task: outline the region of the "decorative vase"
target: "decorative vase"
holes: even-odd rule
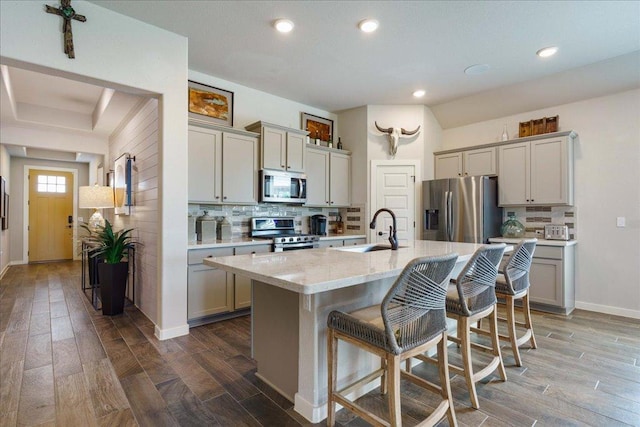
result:
[[[100,262],[98,265],[98,274],[100,286],[102,309],[103,315],[117,315],[123,312],[128,274],[128,262],[120,262],[115,264],[111,264]]]
[[[509,139],[509,137],[507,129],[507,125],[505,124],[503,128],[503,132],[501,137],[502,141],[508,141]]]
[[[524,237],[525,232],[525,228],[522,223],[521,223],[516,219],[515,215],[508,215],[508,219],[502,224],[501,229],[501,236],[508,238],[520,238]]]

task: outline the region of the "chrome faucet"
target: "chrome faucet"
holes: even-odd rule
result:
[[[391,215],[393,223],[390,227],[389,234],[389,241],[391,245],[392,250],[398,250],[398,243],[396,230],[397,226],[396,217],[394,213],[389,209],[385,208],[381,208],[375,213],[372,220],[370,224],[370,229],[376,229],[376,219],[379,214],[383,211],[387,212]]]

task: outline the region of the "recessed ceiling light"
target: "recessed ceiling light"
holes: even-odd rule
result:
[[[377,20],[373,19],[365,19],[361,21],[360,21],[358,25],[359,29],[364,32],[367,33],[373,32],[378,29],[379,24]]]
[[[417,90],[413,92],[413,96],[417,98],[423,97],[426,93],[426,91],[424,90]]]
[[[292,31],[294,27],[294,25],[292,21],[285,19],[279,19],[274,22],[274,26],[276,30],[282,33],[288,33]]]
[[[553,55],[558,52],[558,47],[556,46],[552,46],[550,47],[546,47],[539,50],[535,53],[540,57],[544,57],[543,58],[549,57]]]
[[[464,71],[466,75],[478,75],[483,73],[489,70],[490,66],[487,64],[476,64],[466,68]]]

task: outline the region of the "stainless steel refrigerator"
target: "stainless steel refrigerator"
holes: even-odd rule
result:
[[[422,239],[431,240],[478,243],[488,243],[488,238],[500,236],[500,228],[502,221],[502,209],[497,206],[497,181],[496,177],[478,176],[423,181],[422,189],[423,193],[423,228]]]

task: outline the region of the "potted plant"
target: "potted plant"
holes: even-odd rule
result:
[[[92,231],[86,226],[82,227],[90,232],[88,240],[96,246],[90,250],[90,257],[98,259],[98,279],[100,286],[102,309],[103,315],[115,315],[123,312],[129,264],[126,258],[129,253],[129,249],[133,248],[135,244],[131,235],[132,229],[114,231],[109,221],[105,220],[105,227],[99,226],[96,231]]]

